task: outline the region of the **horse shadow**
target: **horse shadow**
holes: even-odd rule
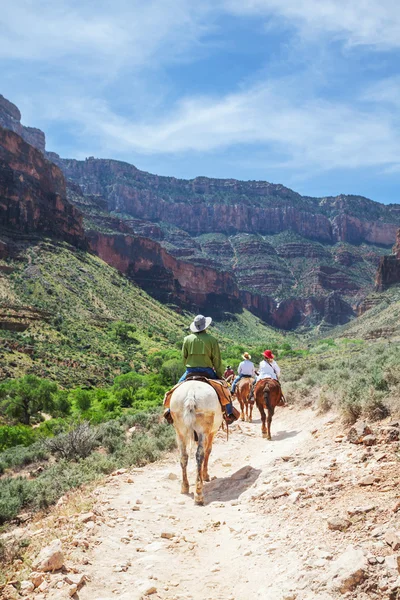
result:
[[[204,490],[206,495],[207,505],[215,501],[226,502],[238,499],[241,494],[254,484],[261,472],[261,469],[256,469],[248,465],[246,465],[231,475],[231,476],[213,480],[205,485]]]
[[[296,437],[300,432],[301,431],[293,430],[290,431],[284,430],[272,435],[272,439],[273,441],[277,441],[287,439],[294,437]]]

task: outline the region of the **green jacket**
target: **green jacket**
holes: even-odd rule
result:
[[[182,356],[185,367],[212,367],[216,372],[218,377],[222,379],[223,371],[218,341],[210,334],[205,331],[198,333],[193,333],[184,338],[182,350]]]

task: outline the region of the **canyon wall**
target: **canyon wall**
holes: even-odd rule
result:
[[[86,243],[81,214],[66,198],[66,189],[64,176],[58,167],[46,160],[41,152],[26,142],[17,134],[0,126],[0,227],[24,234],[44,234],[62,239],[80,247],[86,247]]]
[[[120,234],[105,234],[93,231],[87,233],[91,250],[103,260],[138,283],[144,290],[160,301],[180,304],[190,308],[210,310],[215,314],[228,311],[235,312],[242,310],[238,287],[235,279],[228,273],[198,266],[178,260],[167,252],[157,243],[147,238],[136,237]]]
[[[382,291],[396,284],[400,284],[400,228],[397,233],[396,243],[393,248],[393,256],[385,256],[381,258],[376,277],[375,285],[376,291]]]

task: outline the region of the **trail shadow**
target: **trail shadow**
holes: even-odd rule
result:
[[[224,502],[235,500],[256,481],[262,470],[253,468],[248,464],[228,477],[216,479],[204,485],[206,504],[209,504],[215,501]]]
[[[280,431],[276,434],[272,434],[272,441],[277,441],[286,439],[294,437],[295,437],[301,432],[294,430],[290,431],[282,430],[284,431]]]

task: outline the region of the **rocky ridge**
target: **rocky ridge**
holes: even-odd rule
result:
[[[118,161],[91,158],[81,161],[60,158],[57,154],[45,151],[44,134],[40,141],[29,138],[30,131],[22,125],[20,111],[11,103],[0,96],[0,122],[40,148],[47,158],[61,169],[66,177],[68,200],[84,214],[84,226],[95,252],[101,251],[104,259],[123,266],[123,270],[159,299],[204,310],[217,297],[217,310],[238,311],[242,305],[273,326],[286,328],[316,325],[322,321],[328,325],[343,323],[353,316],[359,304],[371,289],[380,258],[392,244],[400,221],[400,212],[397,205],[386,206],[358,196],[341,196],[324,198],[304,197],[283,186],[261,181],[224,180],[201,177],[186,181],[172,177],[162,177],[141,171],[132,165]]]

